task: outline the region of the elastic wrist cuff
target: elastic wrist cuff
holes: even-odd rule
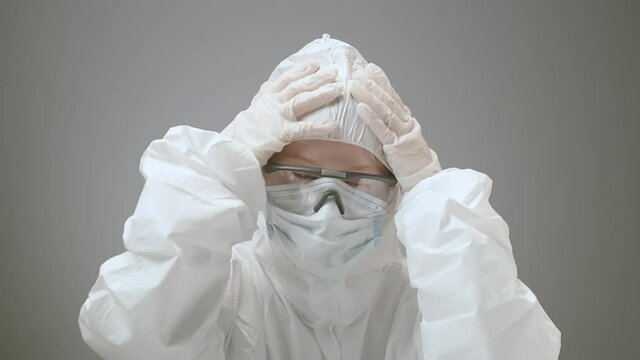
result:
[[[432,159],[431,163],[420,170],[410,175],[402,177],[397,178],[403,192],[407,192],[413,188],[416,184],[425,179],[443,170],[442,169],[437,153],[433,149],[429,148],[431,155]]]

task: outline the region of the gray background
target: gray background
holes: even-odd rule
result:
[[[639,254],[637,225],[638,201],[637,143],[640,96],[638,1],[367,1],[302,3],[294,0],[250,5],[236,1],[2,1],[0,7],[0,170],[1,212],[0,221],[0,359],[96,359],[81,339],[76,321],[80,306],[96,278],[99,264],[122,251],[123,222],[133,211],[144,181],[138,171],[139,159],[147,145],[178,123],[220,131],[247,103],[278,62],[324,32],[356,46],[368,60],[380,64],[421,123],[427,140],[438,152],[445,167],[469,167],[488,173],[494,181],[493,204],[509,223],[520,278],[531,287],[562,334],[562,359],[632,359],[639,353],[638,271],[635,261]]]

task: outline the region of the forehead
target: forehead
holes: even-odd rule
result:
[[[364,148],[355,145],[332,141],[322,140],[300,140],[286,145],[281,152],[274,155],[272,159],[275,161],[292,165],[299,165],[325,168],[335,170],[361,172],[376,174],[387,174],[388,172],[385,166],[374,155]]]

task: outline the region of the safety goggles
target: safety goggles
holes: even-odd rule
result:
[[[263,168],[266,186],[271,186],[293,184],[298,184],[303,185],[314,180],[321,178],[332,178],[339,179],[356,190],[362,191],[383,200],[387,201],[393,194],[397,184],[397,179],[393,176],[379,175],[356,172],[349,172],[339,171],[321,168],[281,164],[269,161]]]

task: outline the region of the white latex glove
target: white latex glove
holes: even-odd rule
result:
[[[364,68],[353,73],[348,83],[350,93],[359,103],[357,107],[357,113],[367,124],[381,141],[386,158],[403,191],[407,192],[420,181],[442,170],[435,152],[429,149],[428,145],[421,133],[421,126],[413,116],[409,108],[405,105],[391,85],[389,80],[381,68],[370,62]]]
[[[332,132],[338,124],[332,121],[307,123],[296,121],[299,117],[311,111],[328,104],[341,95],[344,87],[336,82],[336,73],[333,69],[321,68],[318,64],[311,62],[305,62],[281,75],[276,81],[263,83],[259,91],[253,99],[249,108],[239,113],[231,123],[221,133],[251,148],[261,165],[265,164],[274,153],[281,151],[284,146],[300,137],[322,137]]]

